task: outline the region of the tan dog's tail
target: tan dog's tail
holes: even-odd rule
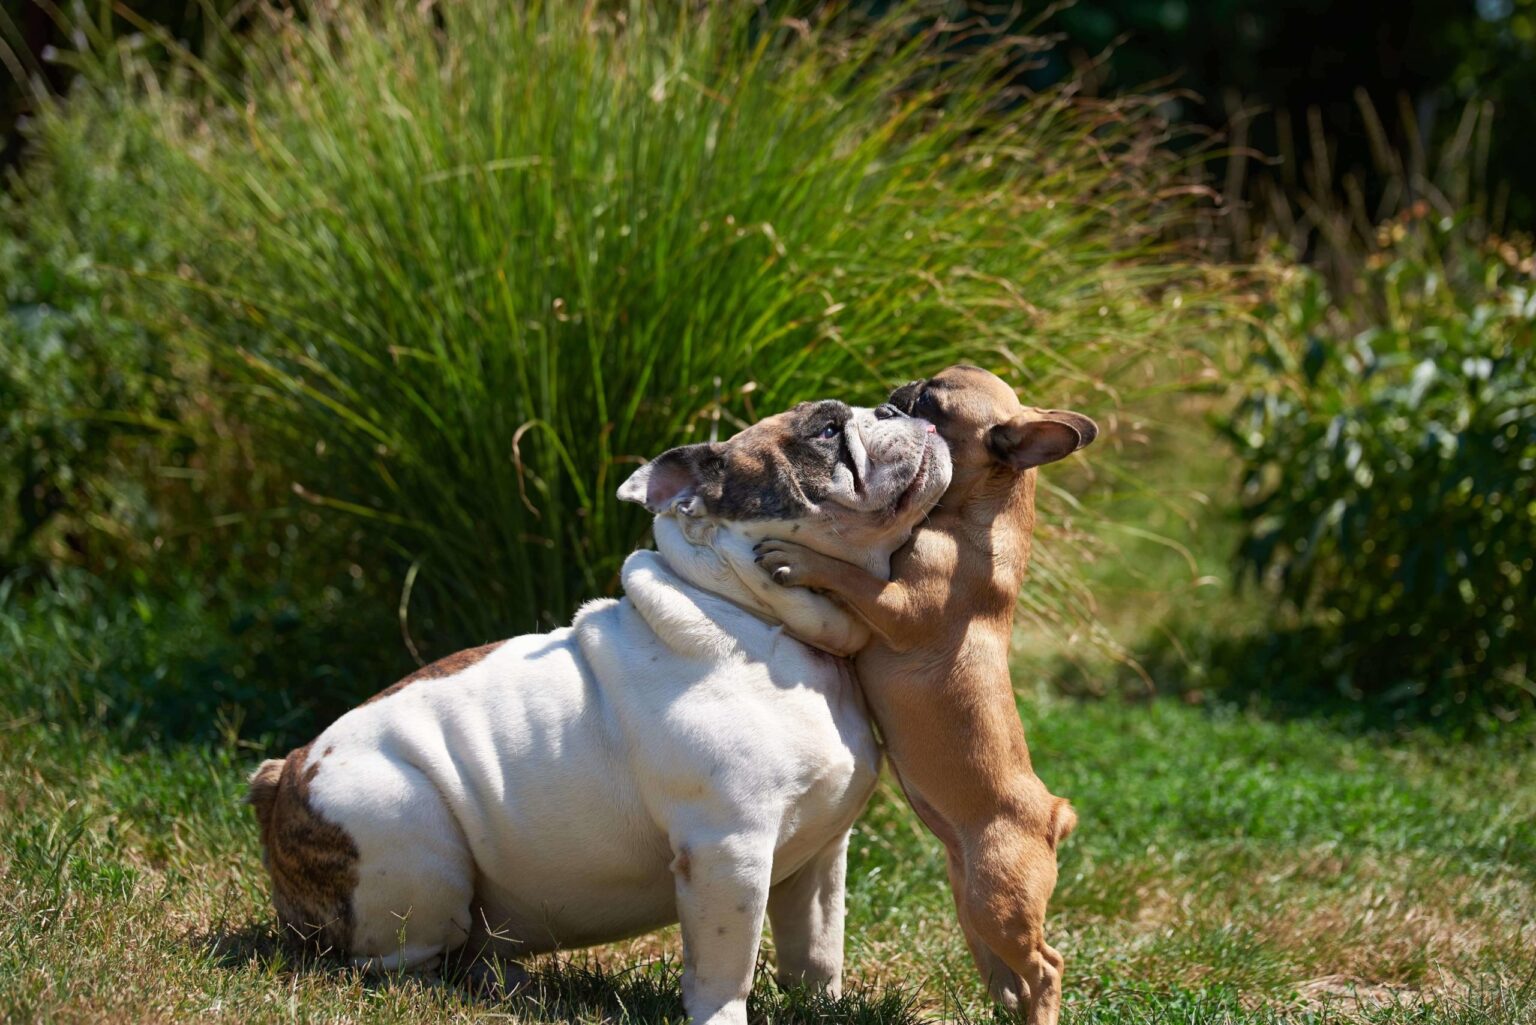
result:
[[[285,762],[281,759],[269,759],[262,762],[250,778],[246,799],[246,803],[254,807],[265,838],[266,831],[270,826],[273,810],[277,797],[281,775]]]
[[[1054,800],[1048,833],[1051,838],[1051,844],[1054,849],[1063,840],[1070,836],[1076,827],[1078,821],[1077,814],[1067,799],[1058,797]]]

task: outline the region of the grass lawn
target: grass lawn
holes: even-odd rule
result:
[[[1068,958],[1065,1023],[1293,1022],[1536,1023],[1536,736],[1530,726],[1483,740],[1453,742],[1430,730],[1359,733],[1360,716],[1279,718],[1169,698],[1148,702],[1052,699],[1035,681],[1060,675],[1073,647],[1066,637],[1036,629],[1015,668],[1037,768],[1054,791],[1074,799],[1082,824],[1065,846],[1049,936]],[[135,630],[144,611],[119,620],[100,613],[34,617],[0,633],[0,658],[11,676],[0,695],[0,1021],[659,1021],[679,1019],[676,930],[539,965],[532,995],[478,1002],[455,987],[411,978],[370,980],[326,964],[297,960],[279,941],[258,858],[254,817],[241,804],[244,774],[277,749],[233,742],[150,747],[66,723],[114,719],[112,700],[92,695],[105,660],[119,664],[132,687],[165,686],[158,664],[182,649]],[[1205,497],[1230,492],[1226,462],[1201,429],[1206,404],[1172,401],[1121,433],[1147,439],[1084,505],[1138,529],[1113,535],[1085,573],[1098,599],[1097,619],[1128,647],[1164,634],[1184,646],[1206,631],[1228,634],[1261,628],[1254,595],[1235,601],[1230,586],[1231,521]],[[885,1022],[992,1019],[954,921],[938,847],[887,783],[857,827],[851,851],[847,997],[839,1004],[780,995],[762,975],[756,1005],[760,1020]],[[1173,664],[1156,688],[1173,694],[1198,685],[1199,664]],[[1067,550],[1049,530],[1039,558]],[[1086,679],[1107,669],[1088,662]]]
[[[1040,770],[1053,789],[1075,799],[1083,822],[1065,849],[1050,936],[1069,959],[1065,1022],[1301,1021],[1536,1022],[1536,761],[1529,738],[1451,745],[1429,735],[1370,739],[1315,720],[1274,721],[1182,703],[1056,702],[1023,707]],[[678,1017],[674,931],[599,950],[538,973],[538,996],[477,1002],[456,988],[408,978],[375,981],[319,963],[298,961],[281,946],[264,892],[253,818],[241,804],[243,774],[264,753],[230,744],[138,750],[22,715],[0,725],[0,1021],[668,1020]],[[758,1007],[775,1020],[900,1021],[989,1017],[951,914],[938,848],[887,785],[857,827],[850,867],[849,996],[839,1007],[778,996],[764,980]]]

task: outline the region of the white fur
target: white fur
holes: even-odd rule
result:
[[[682,919],[685,949],[685,1003],[696,1022],[742,1022],[765,911],[773,919],[782,977],[838,987],[841,972],[844,868],[847,832],[874,787],[879,756],[848,664],[797,641],[772,622],[772,606],[748,612],[755,596],[730,578],[761,571],[746,563],[686,544],[673,518],[658,521],[658,543],[683,557],[677,569],[659,552],[637,551],[624,566],[625,600],[589,602],[568,629],[513,639],[458,675],[416,682],[339,720],[310,746],[320,767],[310,788],[314,809],[349,832],[360,851],[352,947],[357,963],[376,968],[423,968],[468,939],[516,955],[616,940]],[[846,615],[817,595],[779,588],[787,614],[853,637]],[[676,571],[712,571],[707,592]]]
[[[765,914],[775,932],[780,978],[839,988],[843,953],[844,881],[848,832],[875,785],[880,756],[849,663],[824,652],[852,653],[867,640],[867,627],[825,596],[772,583],[753,560],[752,545],[763,531],[784,532],[786,523],[742,524],[710,519],[698,502],[682,496],[654,522],[658,551],[637,551],[623,565],[624,599],[590,602],[565,629],[512,639],[454,676],[420,680],[343,716],[310,746],[312,808],[351,834],[359,853],[351,948],[356,963],[372,968],[424,968],[463,943],[514,956],[617,940],[680,920],[684,936],[684,1004],[696,1022],[742,1024]],[[891,554],[948,482],[947,452],[933,457],[942,472],[909,516],[811,517],[799,523],[796,539],[859,561],[886,576]],[[854,429],[877,442],[912,424],[881,424],[861,409]],[[876,479],[873,507],[907,486],[900,480]],[[630,497],[645,495],[643,471],[625,485]]]

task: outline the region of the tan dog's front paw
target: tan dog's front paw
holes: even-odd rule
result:
[[[754,561],[765,570],[774,582],[787,587],[804,587],[813,586],[811,579],[813,569],[818,553],[792,542],[769,539],[760,542],[754,546]]]

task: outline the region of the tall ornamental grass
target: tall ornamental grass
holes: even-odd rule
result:
[[[563,621],[581,599],[614,590],[620,561],[646,535],[644,512],[617,504],[614,489],[640,461],[674,444],[727,436],[755,418],[817,395],[875,404],[891,385],[965,358],[1007,373],[1030,400],[1106,413],[1130,364],[1181,345],[1205,318],[1198,285],[1169,239],[1197,202],[1151,100],[1086,101],[1070,87],[1030,94],[1009,84],[1043,44],[1027,39],[990,40],[912,7],[869,22],[841,14],[812,22],[771,19],[758,5],[538,5],[485,0],[315,4],[300,17],[269,13],[232,79],[195,66],[148,70],[119,55],[81,89],[126,90],[156,115],[165,160],[198,168],[182,202],[128,207],[180,246],[175,266],[119,269],[163,340],[201,359],[239,402],[254,450],[288,476],[296,499],[367,528],[398,582],[409,637],[434,649]],[[1081,600],[1061,566],[1046,562],[1029,592],[1033,614],[1053,618]]]

